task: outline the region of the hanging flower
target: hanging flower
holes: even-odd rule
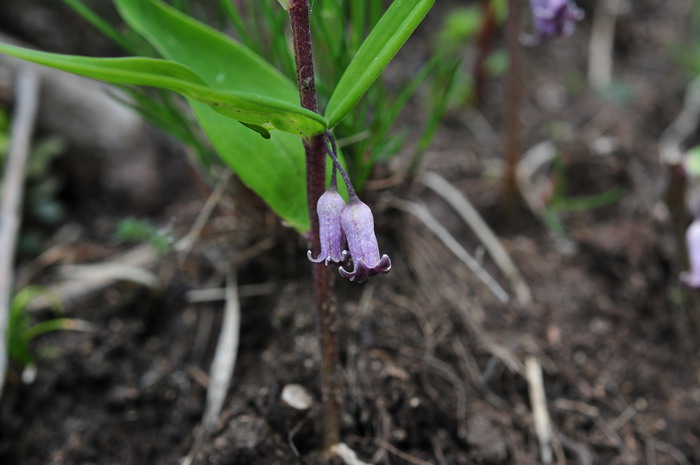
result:
[[[360,283],[377,274],[387,274],[391,268],[391,261],[387,254],[380,256],[379,248],[374,229],[374,219],[370,208],[355,196],[351,196],[350,203],[343,210],[340,217],[342,228],[347,238],[350,254],[354,267],[353,271],[348,271],[341,266],[339,270],[340,274],[351,281]]]
[[[318,257],[313,259],[311,249],[307,253],[308,259],[315,263],[319,263],[324,262],[325,266],[331,262],[340,263],[345,262],[347,258],[347,251],[345,251],[346,238],[341,226],[341,213],[346,206],[345,201],[338,192],[334,182],[330,187],[319,199],[317,205],[317,212],[319,223],[319,234],[321,246],[321,251]]]
[[[686,236],[686,240],[689,257],[690,267],[690,271],[681,274],[681,280],[688,286],[696,288],[700,288],[700,219],[697,219],[692,222],[687,231]]]
[[[535,34],[524,38],[525,45],[534,46],[551,39],[559,37],[569,37],[574,33],[576,26],[576,22],[581,20],[584,16],[583,10],[579,9],[573,0],[530,0],[530,4],[535,28]]]

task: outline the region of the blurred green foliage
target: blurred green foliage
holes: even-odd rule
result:
[[[170,244],[170,238],[168,234],[159,230],[148,220],[129,217],[119,221],[118,225],[113,237],[114,242],[118,244],[129,242],[149,243],[155,248],[158,253],[163,254],[167,252]]]

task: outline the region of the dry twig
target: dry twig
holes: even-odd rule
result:
[[[233,376],[237,355],[240,330],[240,306],[237,288],[237,278],[234,272],[230,271],[227,276],[227,293],[224,317],[220,334],[210,371],[210,381],[207,396],[205,413],[203,419],[203,424],[208,427],[214,424],[223,406],[228,389]]]
[[[216,185],[214,190],[205,203],[187,235],[175,243],[174,248],[176,251],[182,254],[183,261],[197,240],[214,210],[220,201],[233,174],[232,170],[225,169]]]
[[[412,202],[401,200],[393,200],[392,205],[396,208],[412,214],[418,219],[440,239],[446,247],[470,269],[492,292],[501,302],[505,304],[509,301],[509,295],[491,275],[467,252],[447,230],[443,225],[436,220],[424,206]]]
[[[596,6],[590,38],[589,48],[588,77],[589,85],[595,89],[602,89],[610,85],[612,80],[613,60],[613,45],[615,33],[616,18],[621,7],[621,0],[609,0],[606,2],[598,2]]]
[[[59,268],[59,274],[62,280],[57,283],[45,286],[48,294],[54,296],[65,306],[71,305],[78,300],[108,287],[117,281],[128,281],[135,282],[148,287],[157,288],[160,284],[158,278],[147,269],[157,261],[157,253],[150,244],[143,244],[113,257],[109,262],[103,263],[83,265],[72,265]],[[45,298],[38,296],[27,307],[31,310],[37,310],[50,306],[50,302]]]
[[[3,390],[8,361],[6,338],[13,283],[13,266],[16,244],[20,226],[24,183],[29,150],[37,112],[39,92],[39,79],[33,70],[22,68],[17,76],[16,91],[16,110],[11,129],[11,137],[4,174],[2,189],[2,202],[0,208],[0,397]]]
[[[358,459],[357,454],[348,446],[344,443],[339,443],[331,447],[330,453],[338,457],[347,465],[369,465],[369,464]]]
[[[473,231],[488,251],[496,264],[510,281],[521,306],[528,307],[532,302],[532,293],[516,266],[496,235],[465,196],[446,180],[435,172],[426,172],[419,180],[444,199],[454,209]]]
[[[682,147],[685,141],[693,134],[694,134],[700,120],[700,77],[693,80],[688,86],[686,91],[683,108],[671,125],[663,132],[659,140],[659,149],[662,162],[669,165],[677,165],[681,163],[684,156]]]
[[[526,372],[525,372],[528,385],[535,429],[539,441],[541,458],[545,465],[552,463],[553,456],[552,447],[552,429],[549,414],[547,409],[543,378],[542,372],[542,368],[538,360],[532,356],[528,356],[525,361]]]
[[[240,306],[237,287],[237,276],[232,270],[227,275],[227,291],[223,322],[216,349],[210,370],[205,411],[202,420],[202,427],[197,430],[192,448],[187,456],[183,461],[183,465],[191,465],[204,437],[215,423],[221,411],[233,376],[237,355],[240,330]]]

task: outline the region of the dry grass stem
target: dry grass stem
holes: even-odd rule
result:
[[[147,269],[157,262],[158,257],[156,252],[150,244],[143,244],[116,256],[109,262],[96,264],[82,265],[72,265],[59,268],[59,275],[62,281],[45,286],[48,294],[53,296],[65,306],[71,305],[110,286],[118,281],[129,281],[138,283],[147,287],[158,288],[160,283],[156,276]],[[28,310],[37,310],[45,308],[51,305],[51,301],[39,295],[29,303]]]
[[[214,210],[220,201],[233,175],[233,170],[225,169],[216,185],[214,190],[205,203],[187,235],[179,240],[173,248],[182,255],[181,259],[184,260],[200,236],[202,231]]]
[[[420,178],[421,182],[441,197],[454,209],[473,231],[492,257],[496,264],[510,281],[517,299],[522,307],[528,307],[532,302],[532,293],[510,256],[493,231],[467,198],[451,184],[437,173],[427,172]]]
[[[613,48],[615,33],[615,29],[617,16],[621,7],[621,0],[608,0],[610,1],[597,3],[593,20],[592,28],[589,45],[588,78],[589,85],[593,88],[599,90],[607,87],[612,83],[613,60]]]
[[[659,141],[659,149],[662,162],[671,165],[677,165],[681,163],[684,157],[683,144],[690,136],[694,134],[700,120],[700,77],[697,77],[687,86],[683,107],[681,111],[676,118],[666,130],[661,134]]]
[[[210,381],[207,393],[206,406],[203,421],[205,428],[213,425],[221,412],[232,378],[236,362],[240,329],[240,305],[237,287],[237,277],[232,271],[227,274],[226,302],[221,331],[212,363],[209,376]]]
[[[502,287],[457,241],[447,230],[445,227],[432,216],[426,207],[412,202],[401,200],[395,200],[391,204],[398,209],[410,213],[418,219],[439,238],[448,249],[458,258],[491,290],[501,303],[507,303],[510,298],[508,294]]]
[[[542,372],[542,368],[538,360],[532,356],[528,356],[525,361],[526,374],[535,430],[539,442],[541,459],[545,465],[552,463],[553,456],[552,447],[552,427],[546,403],[546,399]]]
[[[5,167],[2,188],[2,198],[0,206],[0,397],[3,390],[8,361],[6,337],[8,326],[9,310],[12,298],[14,273],[13,274],[14,258],[21,221],[25,177],[32,135],[34,129],[39,97],[39,78],[31,68],[23,68],[19,71],[16,81],[16,109],[11,128],[10,140]]]
[[[195,430],[193,444],[188,454],[182,461],[182,465],[191,465],[206,435],[215,424],[221,412],[233,377],[237,356],[240,331],[240,305],[237,286],[237,277],[234,271],[228,271],[227,276],[226,301],[221,329],[208,377],[206,404],[201,425]]]

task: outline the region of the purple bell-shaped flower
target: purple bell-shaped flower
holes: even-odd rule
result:
[[[700,288],[700,219],[695,219],[689,227],[686,233],[686,239],[690,265],[690,271],[681,274],[681,280],[689,287]]]
[[[524,38],[525,45],[533,46],[538,45],[547,40],[559,37],[569,37],[574,33],[576,26],[576,22],[581,20],[584,16],[583,10],[579,9],[573,0],[530,0],[530,4],[535,28],[535,34]]]
[[[340,263],[345,262],[347,257],[347,251],[345,251],[346,238],[341,226],[341,214],[346,206],[345,201],[338,192],[334,182],[330,187],[319,199],[317,205],[317,212],[319,223],[319,234],[321,246],[321,251],[318,257],[313,259],[311,249],[307,253],[309,260],[315,263],[319,263],[324,262],[325,266],[331,262]]]
[[[380,256],[379,248],[374,229],[374,221],[371,209],[356,196],[351,196],[349,204],[345,206],[341,214],[340,221],[348,243],[350,255],[354,266],[353,271],[348,271],[341,267],[339,269],[340,274],[351,281],[360,283],[377,274],[387,274],[391,268],[391,261],[387,254]]]

